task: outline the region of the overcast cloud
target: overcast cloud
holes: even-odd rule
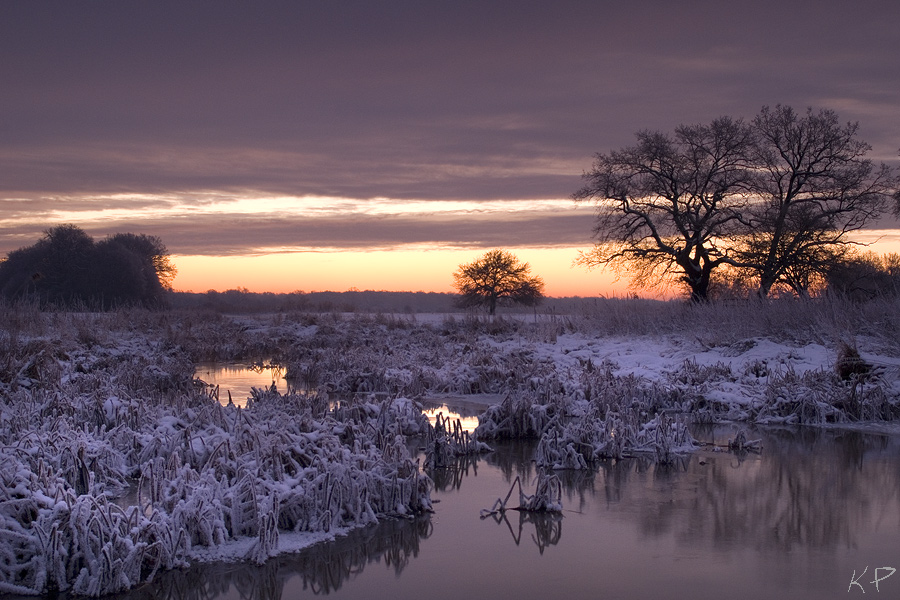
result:
[[[566,199],[580,186],[580,173],[590,168],[593,154],[631,144],[638,129],[670,130],[680,123],[707,122],[723,114],[751,118],[764,104],[833,108],[843,120],[860,122],[860,137],[873,145],[872,159],[896,162],[900,138],[900,4],[896,0],[792,2],[597,2],[576,2],[314,2],[270,3],[130,2],[4,2],[0,12],[0,253],[32,242],[61,215],[95,233],[127,230],[159,234],[173,253],[228,254],[267,247],[358,246],[424,242],[492,247],[523,239],[538,245],[588,243],[591,211],[456,212],[367,214],[359,203],[349,203],[345,212],[309,220],[299,209],[282,216],[266,207],[268,197],[468,201]],[[259,214],[228,214],[227,204],[237,198],[257,198]],[[214,214],[192,209],[221,203],[226,207]]]

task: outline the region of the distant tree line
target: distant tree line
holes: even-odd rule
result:
[[[222,313],[348,313],[360,312],[393,314],[444,313],[452,311],[455,295],[447,293],[429,292],[362,291],[354,290],[341,292],[329,291],[310,292],[298,291],[285,293],[263,292],[252,292],[245,288],[221,290],[210,290],[204,293],[176,291],[169,296],[172,309],[210,311]]]
[[[459,294],[438,292],[406,292],[366,290],[360,291],[297,291],[285,293],[253,292],[243,288],[219,291],[195,292],[173,291],[168,297],[170,307],[174,310],[191,310],[230,314],[279,313],[291,314],[320,313],[380,313],[386,315],[448,314],[457,313],[463,315],[470,309],[461,302]],[[543,298],[540,311],[544,314],[574,314],[593,309],[598,298],[564,297]],[[532,303],[506,306],[506,313],[530,314],[535,310]]]
[[[79,227],[68,224],[46,230],[43,237],[33,245],[10,252],[0,264],[0,296],[9,301],[26,300],[36,302],[42,306],[77,307],[92,309],[106,309],[125,305],[160,306],[164,305],[176,271],[165,246],[158,237],[131,233],[117,233],[97,242]]]
[[[584,174],[585,186],[573,195],[576,200],[596,203],[595,248],[582,254],[579,261],[586,266],[610,266],[630,277],[636,287],[654,286],[663,281],[679,281],[695,302],[709,299],[712,283],[751,288],[761,297],[785,289],[800,296],[847,279],[839,270],[864,267],[851,234],[872,223],[890,204],[892,197],[900,204],[895,170],[865,158],[871,147],[857,138],[858,124],[841,124],[833,110],[809,110],[803,115],[786,106],[764,107],[750,123],[724,116],[707,124],[677,127],[672,135],[656,131],[639,132],[636,145],[596,156],[592,170]]]

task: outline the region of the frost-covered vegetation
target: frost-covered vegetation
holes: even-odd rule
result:
[[[164,338],[166,316],[135,313],[119,316],[18,313],[8,315],[3,341],[2,402],[0,409],[0,592],[39,593],[62,589],[93,596],[124,590],[153,577],[157,571],[201,560],[242,558],[260,562],[277,553],[281,534],[326,533],[366,524],[390,515],[409,515],[430,510],[431,481],[410,456],[405,435],[428,428],[427,419],[405,399],[349,399],[331,406],[316,395],[257,393],[245,408],[219,405],[192,384],[192,360],[184,349]]]
[[[562,484],[557,476],[542,470],[537,475],[534,494],[527,494],[523,489],[520,476],[515,478],[505,498],[498,498],[491,509],[482,509],[480,517],[484,518],[501,514],[508,509],[507,504],[514,490],[518,487],[519,497],[519,505],[512,509],[526,512],[551,513],[562,513]]]
[[[568,316],[544,315],[490,320],[450,317],[286,313],[232,318],[215,313],[130,311],[111,314],[54,313],[9,306],[0,318],[0,592],[38,594],[62,589],[92,596],[127,589],[167,569],[196,562],[241,559],[257,561],[377,520],[429,512],[433,485],[452,485],[453,468],[473,454],[488,451],[492,439],[534,438],[536,466],[545,473],[524,505],[534,510],[558,509],[560,501],[555,475],[629,457],[669,464],[695,446],[687,425],[727,420],[758,423],[838,424],[900,417],[900,311],[895,300],[857,305],[837,301],[779,302],[700,306],[637,301],[591,300]],[[192,377],[196,361],[263,359],[285,366],[295,390],[257,389],[244,407],[222,404]],[[421,413],[420,397],[497,394],[504,400],[486,409],[473,435],[441,417],[433,427]]]

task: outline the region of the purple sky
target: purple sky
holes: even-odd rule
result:
[[[175,254],[230,254],[275,247],[437,242],[490,247],[525,241],[537,245],[589,245],[590,211],[478,209],[483,200],[569,199],[595,154],[631,144],[638,129],[672,130],[677,124],[707,122],[720,115],[751,117],[766,103],[832,108],[844,120],[860,122],[860,137],[873,146],[872,158],[897,164],[900,128],[900,1],[616,2],[366,1],[239,2],[3,2],[0,14],[0,253],[34,242],[49,224],[71,221],[96,234],[125,230],[159,235]],[[337,197],[332,211],[274,210],[267,197]],[[459,210],[405,210],[404,201],[467,200]],[[369,212],[366,203],[376,198],[391,200],[396,211]],[[252,199],[258,210],[229,210],[235,199]]]

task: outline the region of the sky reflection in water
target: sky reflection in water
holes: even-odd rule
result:
[[[253,387],[260,389],[270,387],[274,382],[277,390],[283,393],[289,391],[289,383],[284,379],[285,371],[281,366],[264,362],[249,364],[223,363],[199,363],[196,367],[194,376],[201,380],[213,389],[218,385],[218,397],[221,405],[227,405],[229,401],[229,393],[234,404],[241,407],[245,406]]]

